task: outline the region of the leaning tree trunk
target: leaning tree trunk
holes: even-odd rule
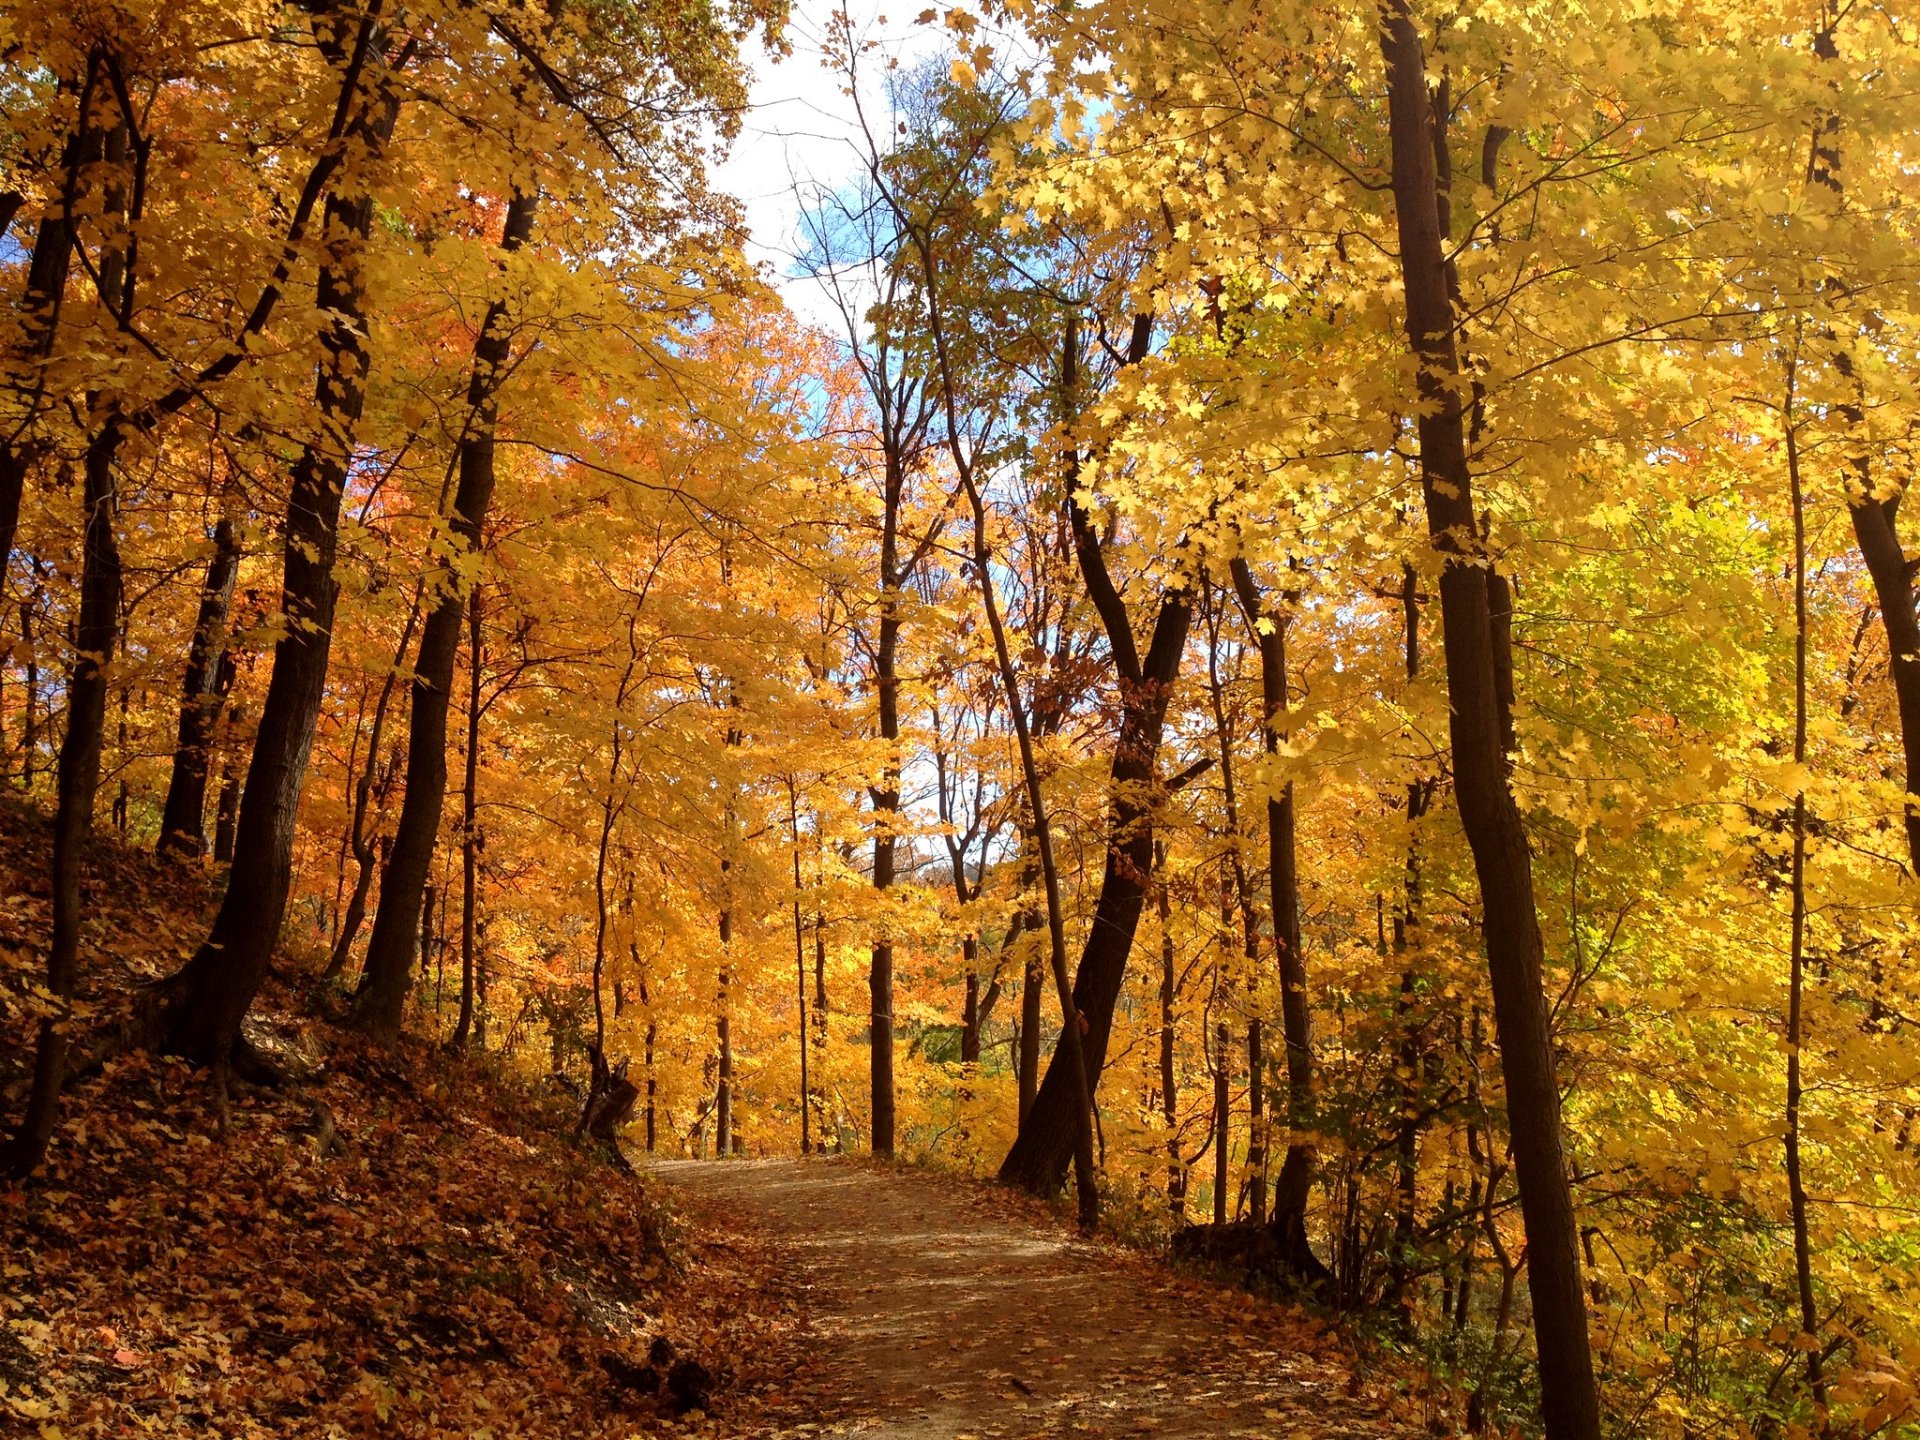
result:
[[[128,434],[126,416],[117,398],[89,393],[88,406],[98,417],[83,462],[83,539],[79,611],[74,632],[75,656],[69,675],[66,727],[58,757],[51,873],[52,927],[47,963],[47,989],[57,1009],[40,1022],[32,1083],[22,1123],[0,1160],[0,1170],[24,1176],[40,1165],[56,1124],[70,1045],[68,1008],[77,984],[83,850],[90,833],[98,786],[110,668],[119,639],[122,569],[116,527],[118,453]],[[128,210],[128,194],[141,195],[149,146],[144,138],[131,133],[125,120],[105,132],[95,127],[82,109],[82,132],[103,135],[99,151],[114,171],[101,196],[106,213],[130,226],[140,221],[138,200]],[[129,240],[114,247],[100,260],[97,297],[124,333],[132,317],[134,248]]]
[[[1825,327],[1835,369],[1856,393],[1834,407],[1850,447],[1847,502],[1854,537],[1872,584],[1888,648],[1888,674],[1894,693],[1902,743],[1904,788],[1903,819],[1911,876],[1920,879],[1920,612],[1916,611],[1913,558],[1906,555],[1896,520],[1905,485],[1877,483],[1866,445],[1863,404],[1859,397],[1860,381],[1850,351]],[[1827,113],[1816,121],[1807,171],[1808,183],[1828,191],[1836,202],[1844,198],[1839,116]],[[1827,10],[1827,23],[1814,37],[1813,52],[1825,62],[1839,59],[1834,10]]]
[[[1599,1422],[1577,1227],[1564,1148],[1549,1018],[1543,990],[1543,958],[1526,825],[1510,789],[1489,569],[1479,543],[1448,270],[1436,150],[1445,140],[1427,87],[1425,49],[1406,0],[1385,0],[1380,41],[1387,77],[1394,195],[1409,344],[1419,364],[1417,428],[1423,497],[1431,540],[1442,561],[1439,587],[1456,800],[1477,873],[1514,1158],[1528,1250],[1529,1274],[1547,1440],[1597,1440]]]
[[[282,607],[288,626],[278,643],[236,822],[234,862],[209,938],[187,965],[161,987],[160,1033],[163,1047],[209,1063],[223,1063],[233,1052],[242,1020],[265,977],[288,903],[296,816],[325,685],[338,589],[333,571],[341,501],[364,399],[367,371],[364,262],[374,208],[371,194],[328,196],[323,223],[326,260],[318,275],[317,300],[327,322],[315,391],[321,434],[305,445],[293,473],[285,524]],[[398,104],[390,87],[356,127],[356,138],[376,160],[398,120]]]
[[[1072,1002],[1086,1028],[1084,1052],[1088,1089],[1097,1093],[1116,1005],[1152,871],[1155,769],[1169,699],[1188,632],[1192,607],[1184,590],[1163,596],[1145,662],[1136,662],[1132,631],[1088,527],[1077,521],[1083,566],[1088,570],[1089,588],[1112,598],[1101,610],[1120,667],[1122,719],[1110,769],[1107,849],[1102,883],[1075,977]],[[999,1171],[1000,1180],[1048,1195],[1061,1188],[1073,1158],[1076,1128],[1076,1083],[1057,1046],[1032,1104]]]
[[[0,443],[0,582],[4,581],[5,560],[12,553],[27,476],[34,459],[35,445],[29,430],[39,414],[45,389],[45,363],[51,353],[76,236],[73,215],[79,196],[83,166],[99,161],[104,153],[104,130],[89,119],[100,88],[104,56],[97,51],[90,54],[78,104],[76,128],[66,141],[62,160],[63,190],[38,221],[19,308],[21,319],[21,345],[11,380],[34,400],[25,416]]]
[[[212,746],[226,692],[219,685],[240,552],[232,515],[222,515],[214,530],[214,552],[208,562],[184,677],[172,769],[163,808],[157,852],[197,860],[206,852],[205,807]]]
[[[115,464],[124,435],[118,409],[111,411],[86,451],[84,488],[85,520],[80,610],[75,634],[76,656],[69,678],[67,724],[58,759],[52,870],[52,933],[47,962],[47,989],[62,1010],[72,998],[77,978],[81,906],[80,865],[97,793],[107,693],[107,671],[116,645],[122,569],[115,530]],[[57,1120],[69,1046],[68,1016],[56,1012],[41,1021],[32,1083],[25,1115],[0,1164],[0,1171],[23,1175],[39,1167]]]
[[[447,717],[469,575],[462,572],[480,548],[481,532],[496,483],[495,440],[499,392],[510,350],[506,300],[497,298],[488,305],[474,348],[474,363],[468,390],[468,420],[459,455],[460,476],[449,524],[453,542],[440,565],[438,602],[424,625],[412,685],[407,778],[403,803],[386,867],[354,1011],[358,1025],[385,1040],[397,1036],[412,976],[416,924],[439,830],[447,780]],[[501,248],[509,256],[527,242],[536,215],[537,193],[515,193],[507,209]]]

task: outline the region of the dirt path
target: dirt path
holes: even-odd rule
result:
[[[1079,1242],[1059,1225],[1024,1216],[1000,1193],[938,1177],[792,1159],[655,1164],[682,1207],[701,1219],[766,1238],[774,1249],[781,1287],[797,1291],[806,1323],[783,1367],[791,1379],[756,1415],[721,1422],[732,1433],[767,1437],[858,1433],[912,1440],[953,1440],[1053,1436],[1253,1436],[1308,1440],[1415,1433],[1386,1423],[1335,1346],[1290,1312],[1183,1278],[1134,1254]]]

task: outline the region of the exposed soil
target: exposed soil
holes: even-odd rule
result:
[[[763,1393],[756,1407],[719,1418],[724,1432],[765,1437],[862,1433],[911,1440],[1059,1436],[1253,1436],[1309,1440],[1418,1433],[1388,1420],[1388,1386],[1363,1381],[1342,1346],[1306,1315],[1182,1276],[1118,1246],[1082,1242],[1058,1221],[990,1188],[944,1177],[822,1160],[769,1159],[717,1162],[667,1161],[649,1167],[702,1225],[765,1237],[772,1250],[779,1288],[797,1294],[803,1321],[782,1364],[788,1380]]]

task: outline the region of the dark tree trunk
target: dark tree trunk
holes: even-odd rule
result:
[[[1218,661],[1220,646],[1219,615],[1208,595],[1208,685],[1219,753],[1223,810],[1229,838],[1228,854],[1234,899],[1240,916],[1243,953],[1247,964],[1244,982],[1250,1005],[1258,993],[1259,925],[1251,878],[1244,856],[1234,759],[1235,725],[1226,705]],[[1267,1220],[1266,1121],[1264,1086],[1264,1033],[1258,1011],[1249,1014],[1247,1028],[1249,1136],[1247,1162],[1249,1219],[1257,1225]]]
[[[1166,1195],[1175,1225],[1184,1224],[1186,1211],[1187,1170],[1180,1156],[1175,1031],[1178,984],[1176,952],[1171,929],[1171,904],[1166,871],[1167,857],[1164,842],[1156,842],[1154,884],[1156,908],[1160,929],[1160,974],[1159,1082],[1168,1164]]]
[[[1282,996],[1282,1026],[1287,1084],[1286,1107],[1289,1141],[1274,1188],[1271,1222],[1281,1257],[1302,1274],[1318,1272],[1307,1245],[1305,1218],[1317,1157],[1311,1136],[1315,1113],[1310,1002],[1300,927],[1294,787],[1290,781],[1266,801],[1266,821],[1269,856],[1269,894]],[[1264,749],[1275,756],[1290,734],[1286,612],[1266,602],[1244,557],[1231,561],[1231,579],[1260,656]]]
[[[25,693],[23,699],[21,773],[21,789],[28,792],[32,789],[38,740],[36,717],[39,682],[39,669],[35,647],[34,620],[40,596],[37,583],[34,592],[21,602],[20,611],[21,636],[26,655],[25,666]]]
[[[715,1125],[717,1155],[723,1158],[733,1154],[735,1139],[732,1118],[733,1084],[733,1056],[731,1042],[731,978],[732,913],[730,907],[720,910],[718,927],[722,958],[717,987]]]
[[[89,119],[97,101],[104,56],[90,53],[78,105],[79,119],[63,150],[63,191],[38,221],[19,307],[23,322],[18,385],[32,398],[27,412],[0,444],[0,580],[13,549],[27,475],[33,463],[36,445],[30,432],[44,399],[44,364],[52,349],[75,240],[73,214],[79,198],[82,167],[101,158],[105,133]]]
[[[206,851],[204,816],[212,747],[226,693],[218,681],[227,671],[223,664],[239,550],[232,516],[223,515],[214,529],[214,552],[208,563],[184,677],[175,752],[161,820],[157,852],[198,860]]]
[[[236,707],[230,712],[221,767],[221,785],[217,799],[213,855],[216,864],[227,865],[233,861],[240,793],[239,776],[234,735],[244,717],[243,707]]]
[[[967,934],[962,942],[965,983],[963,1007],[960,1059],[964,1065],[978,1064],[980,1053],[980,984],[977,970],[978,956],[978,942],[975,936]]]
[[[56,1125],[70,1044],[68,1006],[76,989],[81,915],[81,863],[91,829],[99,781],[110,668],[120,637],[122,567],[117,534],[117,458],[127,436],[126,415],[117,399],[94,393],[86,398],[97,422],[83,461],[83,538],[79,609],[74,632],[75,658],[69,674],[66,726],[58,756],[51,872],[52,928],[45,974],[56,1011],[40,1021],[34,1070],[26,1110],[17,1132],[0,1157],[0,1171],[26,1176],[40,1165]],[[112,169],[101,198],[106,214],[137,225],[148,151],[146,142],[129,131],[125,116],[110,131],[95,125],[83,96],[79,125],[84,149],[93,149]],[[131,317],[134,280],[131,241],[107,251],[99,263],[98,300],[124,331]],[[89,60],[89,89],[95,73],[108,62],[97,54]],[[66,214],[75,196],[69,191]]]
[[[1097,1093],[1116,1005],[1152,869],[1155,771],[1166,713],[1191,621],[1190,597],[1180,588],[1162,594],[1144,663],[1140,658],[1129,612],[1109,573],[1102,547],[1071,486],[1065,505],[1079,565],[1089,597],[1100,616],[1119,681],[1121,720],[1110,769],[1107,845],[1102,885],[1074,980],[1073,1005],[1087,1029],[1084,1051],[1085,1078],[1090,1094]],[[1077,1128],[1075,1082],[1058,1046],[999,1173],[1000,1180],[1048,1195],[1060,1189],[1072,1158]],[[1152,316],[1136,315],[1126,361],[1137,365],[1151,350]],[[1069,450],[1065,472],[1070,478],[1079,472],[1078,457]]]
[[[899,515],[905,481],[903,462],[890,449],[886,465],[880,576],[880,609],[875,666],[879,730],[885,751],[881,782],[869,790],[875,817],[873,882],[882,910],[880,933],[870,948],[870,1041],[871,1147],[874,1154],[891,1157],[895,1150],[895,1110],[893,988],[894,949],[885,905],[895,878],[899,791],[897,744],[899,736],[897,654],[900,626],[899,607],[900,567],[898,537]]]
[[[1024,963],[1022,972],[1021,1011],[1018,1040],[1017,1107],[1018,1121],[1025,1124],[1039,1090],[1042,1004],[1042,970],[1038,952],[1035,948]]]
[[[1443,559],[1439,585],[1456,800],[1477,873],[1515,1164],[1525,1228],[1545,1427],[1549,1440],[1597,1440],[1599,1423],[1577,1228],[1564,1149],[1550,1026],[1543,988],[1543,955],[1525,823],[1509,787],[1492,596],[1479,546],[1442,214],[1446,199],[1439,182],[1435,151],[1446,143],[1427,85],[1425,49],[1406,0],[1385,0],[1381,33],[1392,141],[1392,176],[1409,342],[1419,363],[1420,414],[1417,422],[1423,495],[1431,540]]]
[[[484,995],[484,979],[479,973],[480,958],[476,949],[477,896],[476,887],[480,838],[477,829],[477,762],[483,669],[482,588],[476,583],[469,598],[468,615],[469,680],[461,830],[462,873],[463,877],[461,931],[462,986],[459,1018],[450,1043],[456,1049],[463,1049],[477,1032],[475,1022],[476,986]]]
[[[384,676],[367,737],[365,762],[354,784],[352,809],[342,842],[355,861],[356,873],[322,978],[331,979],[345,972],[365,914],[376,870],[376,838],[367,818],[377,803],[382,810],[399,768],[398,747],[383,769],[379,754],[398,681],[417,621],[425,585],[417,588],[391,665]]]
[[[396,1037],[413,975],[413,924],[440,834],[440,810],[447,794],[447,706],[453,695],[453,663],[459,656],[463,602],[461,565],[480,550],[480,532],[493,501],[493,435],[511,342],[505,299],[488,304],[474,348],[474,366],[467,384],[467,427],[459,455],[460,480],[448,526],[452,542],[435,581],[441,594],[420,635],[420,654],[413,667],[413,715],[407,731],[407,794],[399,806],[399,816],[367,947],[367,964],[353,1006],[354,1021],[381,1040]],[[512,255],[532,233],[539,194],[516,194],[508,205],[500,249]]]
[[[1101,887],[1075,977],[1072,1002],[1085,1023],[1087,1082],[1096,1093],[1111,1033],[1113,1015],[1152,870],[1154,806],[1151,794],[1166,710],[1189,627],[1191,609],[1185,592],[1171,592],[1163,598],[1144,665],[1121,666],[1121,723],[1110,771],[1107,853]],[[1073,1082],[1057,1049],[999,1173],[1001,1180],[1046,1195],[1062,1186],[1072,1160],[1075,1137]],[[1125,631],[1125,654],[1134,654],[1131,632]]]
[[[47,962],[47,989],[62,1010],[72,997],[77,979],[81,900],[80,867],[97,793],[107,694],[107,670],[116,647],[121,586],[121,565],[115,529],[116,454],[124,437],[121,415],[113,408],[90,444],[85,458],[85,511],[80,610],[75,637],[77,657],[69,677],[67,725],[59,753],[52,867],[52,933]],[[42,1161],[56,1122],[69,1047],[68,1017],[58,1013],[41,1020],[32,1084],[23,1121],[0,1161],[0,1169],[19,1176],[32,1172]]]
[[[1920,878],[1920,615],[1916,611],[1913,561],[1906,555],[1897,525],[1898,510],[1905,488],[1901,483],[1876,484],[1863,430],[1864,411],[1858,398],[1835,406],[1835,414],[1845,428],[1852,478],[1848,488],[1848,510],[1857,545],[1872,582],[1889,652],[1889,676],[1894,692],[1901,733],[1906,797],[1903,817],[1911,877]],[[1816,121],[1807,175],[1809,182],[1838,197],[1844,194],[1839,116],[1829,114]],[[1814,36],[1813,52],[1825,61],[1838,60],[1839,51],[1834,29],[1837,11],[1828,8],[1824,27]],[[1850,353],[1827,329],[1837,371],[1858,391],[1859,383]]]
[[[317,277],[320,312],[328,317],[315,392],[323,433],[306,444],[294,469],[285,523],[282,605],[288,629],[275,646],[274,662],[239,806],[232,871],[208,940],[182,970],[162,986],[162,1045],[206,1063],[223,1064],[234,1048],[241,1022],[266,975],[286,912],[295,823],[326,679],[338,586],[333,570],[342,495],[366,391],[364,251],[371,232],[372,196],[334,194],[327,198],[323,230],[326,258]],[[356,128],[360,143],[376,159],[393,131],[399,107],[390,90]]]
[[[477,553],[496,481],[495,440],[499,388],[504,377],[511,341],[506,300],[494,300],[487,307],[476,342],[468,395],[468,421],[459,452],[459,481],[449,525],[452,542],[435,583],[440,595],[423,629],[412,685],[407,778],[401,811],[385,872],[354,1011],[357,1024],[378,1038],[397,1036],[412,975],[414,928],[439,831],[447,778],[447,720],[464,603],[461,567],[466,558]],[[515,193],[507,209],[501,250],[509,255],[526,243],[535,219],[537,194]]]

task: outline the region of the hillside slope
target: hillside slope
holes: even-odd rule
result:
[[[711,1389],[716,1411],[757,1382],[748,1363],[783,1321],[747,1242],[711,1244],[673,1224],[639,1179],[571,1147],[573,1100],[510,1080],[492,1062],[412,1049],[380,1052],[326,1018],[329,997],[284,972],[263,996],[261,1021],[307,1078],[279,1089],[226,1086],[175,1061],[131,1052],[72,1089],[47,1168],[28,1184],[0,1189],[0,1433],[52,1436],[623,1436]],[[203,934],[206,883],[103,841],[90,874],[84,993],[86,1023],[98,1025],[144,980],[172,968]],[[34,1017],[30,986],[46,926],[44,826],[14,807],[0,817],[0,1083],[9,1122],[17,1112]],[[663,1338],[679,1362],[680,1402],[666,1389]]]

